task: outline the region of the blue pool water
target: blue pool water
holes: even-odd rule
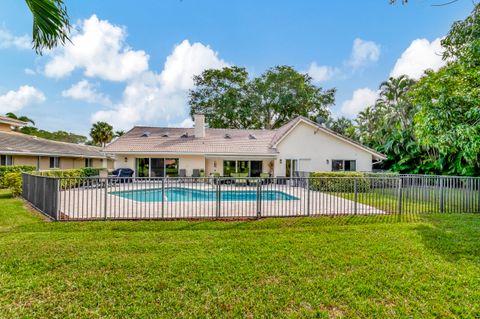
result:
[[[196,201],[216,201],[216,191],[201,190],[186,188],[174,187],[172,188],[165,188],[164,192],[165,200],[169,202]],[[142,189],[144,190],[121,191],[115,192],[111,192],[111,194],[124,198],[142,202],[162,202],[162,189]],[[257,192],[253,190],[229,191],[225,190],[220,193],[221,201],[257,201]],[[261,192],[261,200],[271,201],[278,200],[298,200],[299,198],[280,191],[268,190]]]

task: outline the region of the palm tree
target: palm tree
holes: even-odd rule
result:
[[[32,45],[37,54],[42,54],[45,49],[51,49],[55,47],[59,44],[63,45],[68,41],[70,41],[69,34],[71,27],[67,10],[63,0],[24,0],[31,11],[33,18]]]
[[[114,137],[120,137],[124,135],[125,133],[125,131],[123,130],[116,130],[114,133]]]
[[[103,147],[112,140],[113,136],[113,127],[109,124],[105,122],[98,122],[94,123],[90,131],[90,135],[94,144],[99,145]]]
[[[393,126],[397,123],[399,123],[401,129],[404,129],[410,125],[413,119],[413,114],[414,108],[413,104],[408,101],[407,93],[415,82],[414,80],[405,75],[403,75],[397,78],[390,77],[387,81],[382,82],[379,87],[380,91],[380,97],[376,103],[376,107],[384,110],[388,124]]]
[[[27,123],[31,123],[34,127],[35,123],[31,118],[30,118],[26,116],[18,116],[15,114],[11,112],[9,112],[5,114],[6,117],[17,120],[22,121]]]

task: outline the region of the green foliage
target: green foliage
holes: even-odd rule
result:
[[[31,172],[36,170],[36,166],[0,166],[0,188],[5,188],[7,187],[5,183],[5,175],[9,173]]]
[[[35,122],[30,118],[26,116],[18,116],[12,112],[9,112],[5,114],[6,117],[21,121],[35,125]]]
[[[9,189],[11,192],[13,196],[17,196],[21,194],[22,192],[22,177],[21,172],[10,172],[5,174],[3,178],[5,187]]]
[[[92,127],[90,131],[90,135],[94,144],[104,146],[112,140],[114,135],[113,131],[113,127],[109,124],[105,122],[97,122],[92,125]]]
[[[258,77],[250,80],[246,68],[234,67],[225,67],[220,70],[206,70],[200,75],[194,77],[195,88],[189,92],[189,103],[191,107],[190,114],[201,113],[206,114],[206,120],[209,126],[215,128],[245,128],[268,129],[277,128],[299,115],[315,120],[319,117],[327,119],[330,115],[328,107],[334,103],[335,89],[325,90],[312,84],[312,78],[307,74],[301,74],[291,67],[287,66],[277,66],[270,69]]]
[[[79,181],[75,179],[94,176],[98,176],[100,169],[90,168],[78,168],[80,169],[56,170],[52,170],[40,172],[39,171],[38,175],[51,177],[64,178],[60,182],[60,187],[63,189],[69,188],[77,186]]]
[[[63,45],[68,41],[70,41],[68,34],[71,28],[66,6],[64,4],[63,0],[25,0],[33,16],[33,28],[32,37],[33,47],[37,54],[41,54],[46,49],[52,49],[59,44]]]
[[[63,131],[58,131],[50,132],[45,130],[39,129],[35,127],[28,126],[20,129],[19,130],[21,133],[51,140],[73,143],[78,144],[82,144],[86,143],[87,139],[85,136],[80,135]]]
[[[371,189],[370,180],[366,177],[365,173],[357,172],[313,172],[309,175],[314,179],[311,180],[310,185],[312,190],[320,191],[337,192],[354,192],[356,186],[357,192],[365,192]]]

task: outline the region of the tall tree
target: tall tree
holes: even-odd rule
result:
[[[252,105],[255,110],[259,120],[258,128],[262,128],[271,129],[279,127],[290,120],[300,115],[315,120],[319,117],[327,119],[331,116],[328,107],[334,103],[335,89],[325,90],[312,84],[312,78],[307,74],[303,74],[298,72],[290,66],[277,66],[268,70],[263,74],[252,81]]]
[[[32,123],[30,124],[35,125],[35,122],[30,118],[26,116],[18,116],[12,112],[5,113],[6,117],[14,119],[28,123]]]
[[[92,125],[92,127],[90,131],[90,135],[94,144],[99,145],[103,147],[113,139],[113,127],[109,124],[105,122],[97,122]]]
[[[25,0],[25,1],[33,16],[32,41],[33,48],[38,54],[42,54],[45,49],[51,49],[55,47],[59,44],[63,45],[68,41],[70,41],[69,34],[71,27],[67,10],[63,0]]]
[[[206,70],[200,75],[194,77],[195,88],[189,92],[189,103],[191,107],[190,113],[192,116],[197,113],[204,113],[208,125],[213,128],[250,128],[256,125],[257,120],[249,102],[250,90],[248,78],[248,73],[245,68],[233,66],[220,69],[212,69]]]
[[[326,119],[330,116],[328,107],[334,102],[335,89],[325,90],[312,84],[312,79],[306,74],[302,74],[288,66],[278,66],[268,70],[259,77],[250,80],[247,72],[244,68],[236,67],[230,67],[219,70],[206,70],[201,75],[194,77],[195,88],[189,92],[191,109],[190,114],[201,113],[206,115],[207,122],[210,127],[223,128],[229,127],[238,128],[276,128],[299,115],[305,116],[314,120],[320,116]]]

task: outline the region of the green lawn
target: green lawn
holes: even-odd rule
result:
[[[10,199],[8,194],[0,192],[0,318],[55,318],[207,317],[243,316],[250,317],[480,317],[480,215],[458,214],[423,216],[372,216],[275,219],[241,222],[100,222],[66,223],[46,222],[38,215],[25,209],[21,200]]]

